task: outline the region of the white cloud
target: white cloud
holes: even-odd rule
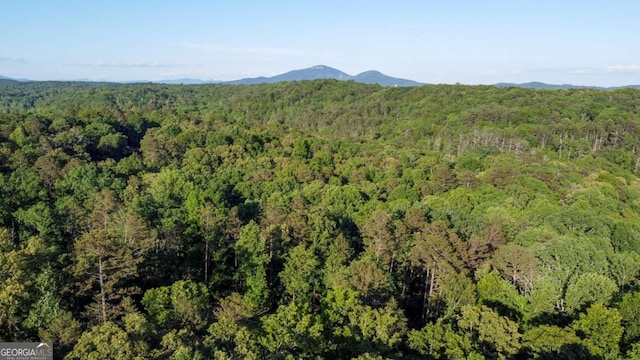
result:
[[[25,64],[26,62],[27,61],[23,58],[11,57],[0,57],[0,62],[7,63],[14,63]]]
[[[618,65],[606,67],[605,69],[607,73],[636,73],[640,72],[640,65],[636,64],[631,64],[633,65]]]
[[[517,69],[511,70],[505,70],[489,69],[479,74],[482,76],[492,77],[499,76],[514,76],[524,74],[528,72],[526,71]]]
[[[570,69],[568,72],[572,74],[583,75],[587,75],[601,73],[603,72],[598,72],[597,69],[593,68],[581,68],[577,69]]]
[[[517,70],[510,70],[506,69],[502,70],[496,69],[488,69],[478,75],[489,77],[503,76],[502,77],[527,75],[530,76],[537,76],[553,74],[556,76],[560,75],[581,76],[604,76],[608,75],[612,76],[619,75],[640,74],[640,64],[630,64],[628,65],[617,65],[597,67],[588,67],[562,68],[558,67],[542,68],[533,68]]]
[[[628,65],[615,65],[602,67],[584,68],[571,69],[569,72],[573,74],[584,75],[590,75],[613,74],[625,74],[640,73],[640,65],[636,64],[632,64]]]
[[[101,62],[92,62],[94,63],[76,64],[77,66],[90,67],[120,68],[168,68],[186,66],[183,64],[170,63],[158,62],[145,62],[123,63]]]
[[[152,80],[163,80],[179,78],[193,78],[205,80],[227,81],[250,77],[269,76],[277,75],[279,72],[264,72],[252,70],[233,72],[223,72],[215,73],[203,72],[202,70],[192,71],[168,71],[162,72]]]
[[[186,48],[204,50],[208,50],[221,53],[239,54],[262,55],[297,55],[301,53],[296,50],[283,48],[261,47],[230,47],[207,44],[191,43],[182,43],[180,45]]]

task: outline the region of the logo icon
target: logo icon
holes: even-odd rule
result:
[[[53,350],[51,344],[41,342],[37,343],[27,343],[12,342],[8,343],[0,343],[0,360],[53,360]]]

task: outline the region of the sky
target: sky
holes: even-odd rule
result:
[[[232,80],[246,77],[269,76],[322,64],[336,68],[352,75],[369,70],[378,70],[388,75],[429,83],[485,84],[538,81],[547,83],[598,86],[620,86],[640,83],[640,0],[528,0],[442,1],[374,0],[271,1],[123,0],[0,0],[0,76],[45,80],[153,81],[184,78],[210,80]]]

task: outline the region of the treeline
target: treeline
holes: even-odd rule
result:
[[[0,82],[0,341],[52,341],[58,358],[106,358],[229,359],[262,358],[599,359],[637,359],[640,355],[640,183],[639,178],[640,90],[540,90],[453,85],[396,88],[325,80],[248,86]]]

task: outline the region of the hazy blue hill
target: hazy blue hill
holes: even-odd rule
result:
[[[285,81],[298,81],[324,79],[333,79],[346,81],[351,80],[362,83],[373,84],[378,84],[382,86],[419,86],[423,84],[411,80],[396,78],[388,76],[374,70],[364,72],[355,76],[347,74],[337,69],[322,65],[317,65],[312,67],[304,69],[290,71],[282,74],[271,77],[248,78],[225,82],[228,84],[248,84],[275,83]]]
[[[627,85],[625,86],[607,88],[612,90],[623,89],[640,89],[640,85]]]
[[[526,83],[519,83],[521,84],[513,83],[498,83],[494,85],[497,87],[514,87],[536,89],[558,90],[567,89],[604,89],[606,88],[591,86],[583,86],[568,84],[564,84],[558,85],[539,82],[528,82]]]
[[[631,88],[634,89],[640,89],[640,85],[630,85],[614,87],[609,87],[587,86],[567,84],[558,85],[539,82],[529,82],[525,83],[498,83],[493,86],[502,88],[511,87],[527,88],[536,89],[556,90],[577,89],[586,89],[609,90],[614,90]]]
[[[392,77],[385,75],[378,71],[372,70],[358,74],[352,79],[357,82],[369,84],[378,84],[384,86],[399,86],[403,87],[412,86],[420,86],[424,84],[411,80],[405,79]]]
[[[271,83],[275,83],[285,81],[302,81],[307,80],[328,79],[349,80],[353,77],[339,70],[323,65],[318,65],[306,69],[294,70],[278,75],[271,77],[266,77],[248,78],[226,82],[230,84],[248,84]]]
[[[334,68],[323,65],[317,65],[304,69],[294,70],[270,77],[245,78],[231,81],[207,80],[192,78],[183,78],[152,81],[144,80],[118,81],[112,82],[129,84],[134,83],[150,83],[178,85],[217,84],[247,85],[291,81],[299,81],[325,79],[332,79],[369,84],[376,84],[386,87],[406,87],[421,86],[425,84],[407,79],[392,77],[375,70],[369,70],[353,76]],[[605,87],[564,84],[552,84],[535,82],[517,83],[500,82],[492,85],[499,88],[506,88],[511,87],[546,90],[587,89],[607,90],[630,89],[640,89],[640,85],[630,85],[611,87]],[[16,78],[0,75],[0,81],[27,82],[43,82],[24,78]],[[71,80],[62,80],[61,82],[107,83],[112,81],[98,81],[87,78],[79,78]]]
[[[218,83],[221,81],[210,80],[206,80],[190,78],[178,78],[180,79],[162,80],[156,81],[157,83],[166,84],[182,84],[186,85],[205,84]]]
[[[351,80],[353,77],[339,70],[323,65],[318,65],[305,69],[295,70],[279,75],[270,78],[271,82],[290,81],[312,80],[323,79]]]
[[[236,80],[224,82],[224,83],[228,84],[239,85],[248,85],[266,83],[274,82],[275,81],[270,81],[270,78],[264,77],[258,77],[254,78],[247,78]]]
[[[35,81],[30,79],[24,78],[13,78],[0,75],[0,80],[7,80],[21,82],[30,82]]]

